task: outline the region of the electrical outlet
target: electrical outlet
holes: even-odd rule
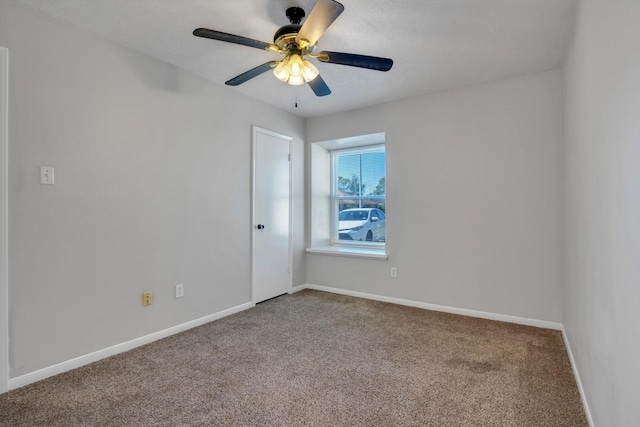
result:
[[[184,286],[183,284],[179,284],[175,286],[175,298],[182,298],[184,295]]]
[[[390,272],[390,277],[393,278],[397,278],[397,268],[395,267],[391,267]]]
[[[40,184],[47,185],[54,185],[54,168],[52,167],[41,166],[40,169]]]
[[[148,291],[144,291],[146,292],[143,292],[142,297],[143,306],[147,306],[152,305],[152,292]]]

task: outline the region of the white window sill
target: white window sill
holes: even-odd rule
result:
[[[388,255],[386,254],[384,249],[378,249],[358,247],[330,246],[322,246],[320,247],[307,248],[305,252],[311,254],[346,257],[380,260],[388,260]]]

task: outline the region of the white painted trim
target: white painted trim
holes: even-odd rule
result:
[[[563,327],[562,334],[565,345],[573,371],[575,379],[581,398],[582,402],[588,422],[591,427],[595,426],[590,410],[587,399],[577,367],[566,332]]]
[[[160,331],[116,345],[45,368],[15,378],[9,379],[9,389],[12,390],[47,378],[97,361],[167,337],[225,317],[251,308],[255,306],[251,301],[232,308],[197,319]]]
[[[386,137],[385,131],[380,133],[368,134],[323,141],[315,142],[313,144],[317,145],[329,151],[370,146],[379,145],[384,145]]]
[[[330,187],[330,247],[342,247],[346,248],[355,247],[357,248],[364,244],[376,248],[384,254],[386,259],[386,243],[370,242],[362,242],[343,240],[339,240],[339,204],[337,191],[338,189],[337,157],[344,154],[360,154],[381,152],[385,152],[386,157],[385,132],[371,135],[372,138],[381,137],[382,141],[378,144],[374,145],[365,145],[339,149],[330,151],[330,162],[331,166]],[[360,199],[366,198],[368,196],[363,195],[354,197]],[[338,255],[340,254],[325,253],[325,255]],[[364,135],[361,137],[366,139],[369,135]],[[343,255],[346,256],[358,256],[357,255]],[[310,252],[313,253],[323,253],[321,252]],[[386,202],[386,193],[384,197]],[[370,197],[376,197],[371,195]]]
[[[0,47],[0,393],[6,392],[9,388],[9,334],[8,329],[9,325],[8,263],[8,96],[9,52],[7,48]]]
[[[310,254],[345,257],[379,260],[388,260],[388,255],[386,254],[384,249],[356,247],[336,246],[323,246],[319,247],[306,248],[306,252]]]
[[[288,268],[289,278],[288,276],[289,281],[288,286],[290,292],[293,286],[293,153],[293,138],[289,138],[289,209],[289,258],[288,262],[289,262]]]
[[[296,287],[296,292],[305,289],[309,289],[339,294],[378,301],[442,312],[492,320],[556,330],[563,330],[563,325],[560,323],[507,315],[479,311],[461,308],[445,306],[390,297],[324,286],[310,284],[307,284]]]

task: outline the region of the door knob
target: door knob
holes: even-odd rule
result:
[[[258,224],[257,227],[258,230],[261,230],[265,228],[266,227],[262,224]]]

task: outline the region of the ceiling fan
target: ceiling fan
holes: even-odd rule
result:
[[[285,25],[276,31],[273,44],[241,36],[204,28],[198,28],[192,32],[195,36],[227,42],[275,52],[285,55],[283,59],[266,62],[229,80],[224,84],[235,86],[239,85],[272,69],[277,79],[292,85],[303,85],[306,81],[317,96],[326,96],[332,92],[319,74],[319,70],[306,58],[314,58],[321,62],[345,65],[380,71],[387,71],[392,68],[393,63],[392,59],[362,55],[328,51],[322,51],[316,54],[316,43],[323,34],[344,10],[344,6],[336,1],[332,0],[317,0],[305,22],[301,25],[302,20],[305,16],[304,10],[298,7],[291,7],[286,10],[286,15],[290,21],[290,25]]]

